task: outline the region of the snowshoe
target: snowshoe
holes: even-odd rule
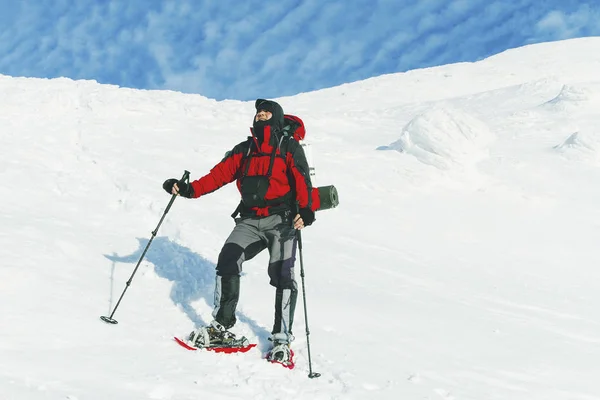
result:
[[[216,321],[213,321],[209,326],[200,328],[191,332],[188,337],[187,340],[190,344],[197,348],[216,347],[239,347],[243,345],[244,339],[247,343],[245,336],[237,340],[236,335],[229,331]]]
[[[290,346],[289,342],[275,342],[273,348],[266,354],[266,358],[269,362],[274,363],[280,364],[286,368],[293,369],[295,365],[293,357],[294,357],[294,353]]]
[[[257,344],[250,344],[247,338],[243,336],[238,338],[234,333],[230,332],[217,322],[213,321],[209,326],[200,328],[191,332],[185,340],[175,337],[176,342],[189,350],[205,349],[220,352],[232,353],[237,352],[246,352]]]

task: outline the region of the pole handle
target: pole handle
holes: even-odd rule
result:
[[[168,213],[174,201],[177,196],[176,194],[173,194],[170,202],[165,210],[164,214]],[[189,178],[190,172],[186,170],[184,170],[184,173],[182,177],[179,182],[184,181],[188,181],[189,183]],[[151,233],[153,233],[153,235],[156,235],[157,229]]]

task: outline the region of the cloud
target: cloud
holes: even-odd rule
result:
[[[108,0],[100,2],[64,0],[0,0],[3,12],[0,16],[0,73],[17,76],[53,77],[64,76],[76,79],[89,79],[133,88],[166,89],[197,93],[216,99],[232,98],[246,100],[258,97],[278,97],[337,85],[378,75],[455,62],[474,61],[516,46],[537,42],[600,34],[600,5],[553,0],[540,3],[533,0],[458,0],[450,2],[443,0],[338,0],[326,2],[314,0],[282,0],[277,2],[224,0],[181,0],[174,2],[155,0]]]
[[[573,11],[553,10],[547,13],[536,25],[536,31],[538,35],[556,40],[573,38],[583,36],[596,35],[600,34],[600,30],[597,26],[600,16],[600,11],[598,8],[594,9],[587,4],[583,4]]]

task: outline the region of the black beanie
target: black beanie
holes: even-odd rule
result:
[[[274,107],[273,102],[263,99],[257,99],[255,103],[255,107],[257,112],[261,110],[264,110],[273,113]]]

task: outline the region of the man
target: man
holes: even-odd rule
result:
[[[311,196],[312,188],[307,161],[302,146],[284,133],[284,114],[280,105],[273,101],[258,99],[255,104],[256,112],[251,130],[252,136],[237,145],[205,176],[190,183],[169,179],[162,185],[167,192],[190,198],[196,198],[214,191],[235,180],[242,197],[241,202],[234,213],[236,225],[220,252],[216,268],[215,300],[212,321],[209,326],[200,328],[192,332],[189,338],[196,347],[207,347],[235,342],[235,335],[228,331],[236,322],[235,312],[239,297],[240,277],[243,262],[251,259],[266,248],[270,256],[268,270],[271,285],[276,288],[274,322],[271,339],[275,345],[268,357],[284,363],[291,362],[290,343],[293,339],[292,328],[298,291],[294,273],[294,266],[297,241],[296,231],[312,224],[315,218]]]

